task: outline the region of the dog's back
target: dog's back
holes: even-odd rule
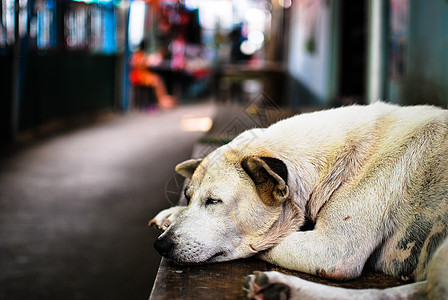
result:
[[[243,151],[249,152],[264,148],[279,154],[293,166],[308,164],[319,169],[320,177],[313,190],[304,191],[311,194],[310,218],[315,220],[323,205],[318,201],[327,202],[328,207],[335,203],[342,203],[349,208],[351,201],[372,201],[362,213],[369,214],[368,208],[383,212],[372,218],[372,222],[383,224],[379,233],[382,242],[372,255],[369,262],[375,269],[402,279],[425,280],[427,267],[435,251],[447,236],[448,220],[448,111],[429,106],[400,107],[379,102],[369,106],[356,106],[301,115],[278,123],[258,134],[258,139]],[[341,164],[341,150],[347,152],[353,152],[348,154],[349,164]],[[339,184],[335,184],[338,180],[336,175],[339,171],[347,176]],[[335,170],[329,167],[339,164],[343,170]],[[356,194],[370,199],[354,199]],[[350,169],[355,169],[353,176],[348,176]],[[331,185],[335,185],[334,190],[326,187]]]

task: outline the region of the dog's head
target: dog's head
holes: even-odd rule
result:
[[[188,206],[170,227],[159,238],[155,244],[156,249],[166,257],[182,263],[198,263],[224,261],[247,257],[273,246],[303,223],[303,215],[298,207],[293,203],[288,182],[288,168],[282,160],[273,157],[255,156],[240,157],[236,152],[225,148],[220,148],[202,160],[188,160],[178,165],[175,170],[180,174],[191,179],[185,190]]]

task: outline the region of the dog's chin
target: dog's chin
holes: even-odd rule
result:
[[[178,264],[183,265],[197,265],[213,263],[220,262],[228,261],[234,259],[229,254],[224,251],[220,251],[207,258],[200,260],[181,259],[171,258],[172,260]]]

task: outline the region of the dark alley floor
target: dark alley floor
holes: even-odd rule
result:
[[[171,205],[166,196],[167,187],[174,175],[174,165],[183,160],[189,158],[193,144],[204,133],[198,132],[185,132],[181,130],[181,121],[186,118],[212,116],[215,108],[211,103],[179,107],[173,110],[154,114],[134,113],[124,116],[114,116],[90,126],[38,140],[2,155],[0,165],[0,299],[148,299],[160,258],[151,245],[159,233],[153,228],[148,228],[147,223],[158,211]]]

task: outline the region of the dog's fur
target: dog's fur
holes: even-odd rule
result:
[[[439,299],[448,298],[448,245],[447,236],[448,212],[448,111],[429,106],[400,107],[379,102],[368,106],[353,106],[300,115],[279,122],[266,129],[254,129],[247,131],[228,144],[216,150],[202,160],[191,160],[177,165],[176,172],[192,179],[185,190],[190,205],[162,211],[151,223],[168,228],[154,244],[162,255],[182,263],[201,263],[231,260],[257,254],[260,258],[282,267],[337,280],[346,280],[358,277],[366,264],[376,270],[406,280],[412,279],[419,282],[394,289],[356,291],[327,287],[275,272],[267,272],[249,276],[246,287],[249,297],[256,298],[266,292],[297,298],[356,298],[360,297],[376,299],[394,297],[398,295]],[[313,224],[311,230],[303,230],[305,224]]]

